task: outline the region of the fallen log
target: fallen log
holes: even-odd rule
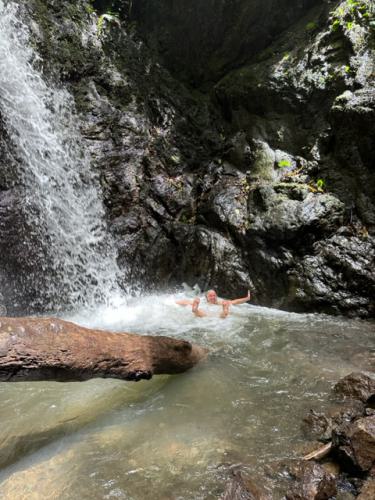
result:
[[[0,381],[28,381],[43,380],[66,381],[81,381],[96,377],[107,378],[115,378],[133,381],[150,378],[155,374],[176,374],[188,370],[207,355],[206,349],[183,340],[174,339],[163,336],[147,336],[125,333],[119,333],[85,328],[57,318],[16,318],[0,317]]]

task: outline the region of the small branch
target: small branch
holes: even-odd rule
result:
[[[329,454],[332,449],[332,442],[330,442],[325,445],[314,451],[308,454],[303,457],[303,460],[313,460],[311,459],[319,460],[325,457]]]

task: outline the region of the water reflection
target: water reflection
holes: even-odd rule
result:
[[[340,377],[356,368],[356,356],[374,347],[373,324],[311,315],[296,315],[245,305],[235,307],[230,318],[195,318],[189,309],[175,306],[173,296],[146,297],[115,309],[102,309],[93,314],[77,313],[72,319],[84,325],[143,333],[163,334],[191,340],[210,347],[210,358],[186,374],[172,377],[156,377],[151,381],[134,384],[119,381],[97,380],[74,384],[34,383],[4,384],[0,386],[1,449],[3,460],[1,476],[0,496],[7,499],[34,498],[119,498],[136,499],[217,498],[222,488],[223,464],[246,463],[261,474],[263,465],[292,454],[301,440],[300,419],[309,408],[327,404],[332,384]]]

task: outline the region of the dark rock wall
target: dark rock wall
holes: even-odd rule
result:
[[[184,281],[205,288],[215,286],[222,295],[239,295],[251,286],[254,302],[294,310],[322,311],[367,317],[374,315],[374,159],[374,16],[364,1],[352,11],[347,2],[261,2],[248,0],[226,1],[143,0],[116,3],[122,7],[120,19],[104,19],[101,24],[87,1],[34,0],[26,5],[40,29],[34,29],[34,40],[45,62],[45,77],[61,80],[70,87],[82,118],[82,132],[100,175],[110,226],[116,238],[124,282],[147,288],[173,287]]]
[[[140,24],[142,34],[155,44],[167,67],[180,78],[196,84],[213,81],[224,75],[228,70],[243,64],[270,44],[275,37],[289,27],[311,6],[321,2],[314,0],[153,0],[139,0],[133,2],[132,15]]]
[[[209,174],[198,207],[197,220],[228,235],[239,253],[240,268],[250,274],[260,302],[294,310],[316,310],[365,315],[374,313],[371,297],[374,293],[374,216],[375,212],[374,147],[375,14],[372,2],[289,2],[283,6],[281,2],[231,1],[198,2],[170,1],[139,1],[134,13],[141,27],[141,32],[176,78],[199,88],[221,110],[224,131],[218,179]]]

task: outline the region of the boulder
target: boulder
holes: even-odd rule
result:
[[[359,400],[365,402],[375,395],[375,377],[369,373],[354,372],[338,381],[334,387],[334,391],[341,396]]]
[[[344,424],[333,432],[333,443],[337,450],[337,455],[347,469],[351,469],[355,471],[370,471],[374,465],[375,461],[375,415],[371,415],[357,420],[350,424]]]
[[[308,414],[303,418],[302,429],[303,433],[310,439],[318,439],[324,441],[331,439],[332,428],[332,424],[331,420],[325,414],[310,410],[309,414]]]
[[[355,400],[349,400],[340,405],[333,406],[324,413],[320,413],[312,410],[303,418],[302,429],[305,435],[310,439],[317,439],[321,441],[327,441],[331,439],[333,430],[344,423],[353,421],[356,418],[364,416],[365,412],[365,408],[362,402]]]
[[[334,475],[327,472],[323,467],[316,463],[299,461],[292,464],[289,471],[290,475],[295,479],[295,483],[287,493],[286,498],[289,500],[321,500],[328,499],[335,496],[337,489]]]
[[[361,488],[359,496],[358,495],[357,500],[373,500],[375,497],[375,479],[368,479]]]
[[[266,493],[265,493],[261,487],[239,470],[234,470],[236,471],[232,471],[232,479],[229,481],[223,494],[220,498],[222,500],[269,500],[272,498]]]

